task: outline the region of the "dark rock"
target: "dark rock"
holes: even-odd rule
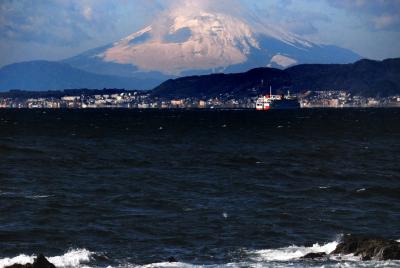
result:
[[[366,256],[362,258],[362,261],[370,261],[371,259],[371,257],[370,256]]]
[[[54,264],[50,263],[45,257],[43,254],[39,254],[35,260],[32,266],[34,268],[56,268]]]
[[[177,258],[171,257],[170,257],[166,260],[170,263],[174,263],[179,262],[175,259]]]
[[[14,264],[4,268],[56,268],[54,264],[50,263],[45,257],[43,254],[39,254],[32,264],[30,263],[22,265],[23,264]]]
[[[373,259],[378,260],[400,260],[400,243],[396,241],[380,238],[361,236],[351,235],[347,235],[343,237],[341,242],[331,254],[341,254],[345,255],[350,254],[354,254],[355,256],[359,256],[364,260],[369,260]]]
[[[328,255],[324,252],[320,252],[318,253],[311,253],[307,254],[300,259],[316,259],[325,257]]]

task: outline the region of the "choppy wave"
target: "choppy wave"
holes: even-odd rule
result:
[[[260,250],[253,252],[255,260],[260,262],[265,261],[288,261],[298,259],[310,253],[315,253],[324,252],[328,254],[335,250],[338,244],[339,243],[335,241],[324,245],[315,244],[311,247],[305,247],[291,246],[283,248],[278,249],[274,249]]]
[[[30,196],[26,196],[26,198],[31,199],[42,199],[51,197],[54,195],[32,195]]]
[[[346,261],[336,262],[330,261],[329,263],[313,262],[289,262],[283,263],[275,262],[253,263],[249,262],[231,263],[226,264],[206,265],[196,265],[185,263],[157,263],[140,266],[130,265],[125,267],[130,268],[243,268],[247,267],[252,268],[287,268],[285,267],[300,268],[312,267],[319,268],[340,268],[344,267],[349,268],[362,268],[366,267],[371,268],[371,267],[378,268],[396,268],[400,266],[400,262],[389,261],[381,262],[377,262],[371,261],[367,262],[351,261]],[[123,268],[126,266],[122,266],[118,268]]]
[[[399,238],[398,218],[400,189],[398,182],[399,172],[397,167],[400,135],[399,110],[378,110],[371,112],[305,110],[267,114],[244,111],[239,113],[219,111],[106,111],[56,111],[43,114],[30,111],[1,111],[0,116],[9,120],[10,124],[2,125],[0,133],[0,228],[0,262],[5,263],[5,257],[15,257],[14,262],[33,261],[33,257],[20,255],[34,252],[39,244],[46,249],[58,249],[63,242],[65,246],[59,253],[43,252],[51,257],[57,254],[61,258],[69,246],[86,248],[96,252],[88,262],[78,259],[78,266],[103,267],[134,267],[145,264],[155,267],[261,267],[345,266],[387,266],[379,262],[365,263],[348,256],[344,259],[300,260],[298,254],[321,250],[325,245],[313,246],[302,241],[329,241],[341,232]],[[173,255],[180,263],[156,263],[164,260]],[[99,251],[106,253],[111,259],[96,258]]]
[[[147,268],[220,268],[230,268],[255,267],[253,268],[268,267],[274,268],[293,267],[299,268],[302,267],[316,267],[333,268],[346,267],[350,268],[377,267],[400,267],[400,261],[361,261],[360,258],[353,255],[337,256],[331,256],[321,260],[304,260],[300,258],[310,253],[317,253],[324,252],[327,254],[331,253],[337,246],[339,242],[337,240],[329,243],[321,245],[317,243],[310,247],[300,246],[291,246],[283,248],[247,251],[249,257],[241,262],[221,264],[209,264],[205,265],[184,263],[180,262],[174,263],[163,262],[144,265],[123,265],[120,267]]]
[[[384,262],[376,263],[378,262],[358,263],[345,262],[334,264],[315,264],[307,263],[301,264],[291,263],[281,264],[277,263],[271,264],[255,264],[243,262],[244,263],[231,263],[224,265],[194,265],[182,263],[171,264],[169,263],[164,263],[152,264],[144,266],[131,266],[134,268],[182,268],[247,268],[245,267],[254,268],[287,268],[285,267],[300,268],[312,267],[319,268],[340,268],[344,267],[349,268],[372,268],[398,268],[400,263],[390,262]]]
[[[21,198],[34,199],[32,200],[39,199],[43,199],[51,197],[54,197],[54,195],[36,194],[29,193],[20,192],[22,193],[16,192],[4,192],[0,190],[0,196],[3,196],[15,198]]]
[[[323,260],[302,260],[301,257],[309,253],[324,252],[328,254],[336,248],[338,242],[334,241],[323,245],[315,244],[310,247],[300,246],[291,246],[283,248],[247,251],[248,257],[240,262],[234,262],[223,264],[195,264],[180,262],[171,263],[167,262],[160,262],[143,265],[139,265],[128,263],[122,263],[116,266],[107,266],[107,268],[221,268],[236,268],[253,267],[251,268],[269,267],[274,268],[293,267],[297,268],[304,267],[322,267],[326,268],[347,267],[351,268],[376,267],[400,267],[400,261],[372,261],[362,262],[359,258],[352,255],[330,257]],[[94,267],[98,268],[103,267],[95,264],[94,257],[96,254],[85,249],[74,249],[60,256],[49,257],[48,260],[57,267],[64,268],[87,268]],[[3,268],[15,264],[23,264],[32,263],[36,256],[30,256],[22,254],[12,258],[0,259],[0,268]]]
[[[74,249],[70,250],[63,255],[59,256],[50,257],[47,259],[57,267],[80,267],[84,264],[90,262],[91,258],[94,253],[89,251],[85,249]],[[36,256],[32,255],[30,256],[22,254],[12,258],[8,258],[0,259],[0,268],[3,268],[15,264],[21,264],[23,265],[29,263],[33,263]]]

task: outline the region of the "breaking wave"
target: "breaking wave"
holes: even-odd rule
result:
[[[335,250],[338,244],[339,243],[335,241],[324,245],[320,245],[317,243],[310,247],[306,247],[290,246],[285,248],[275,249],[258,250],[253,252],[254,256],[253,258],[257,261],[289,261],[299,259],[307,254],[312,253],[316,253],[323,252],[328,254]]]
[[[48,260],[58,268],[87,268],[94,267],[98,268],[102,267],[113,268],[226,268],[233,268],[252,267],[256,268],[265,267],[277,268],[290,267],[298,268],[303,267],[322,267],[326,268],[345,267],[353,268],[364,267],[400,267],[400,261],[370,261],[362,262],[359,258],[352,255],[331,257],[321,260],[302,260],[301,257],[309,253],[324,252],[328,254],[334,250],[339,243],[335,241],[322,245],[316,243],[310,247],[300,246],[291,246],[277,249],[251,250],[247,251],[247,257],[239,262],[234,262],[223,264],[193,264],[181,262],[170,263],[168,262],[162,262],[140,265],[123,262],[115,266],[100,266],[95,264],[95,258],[96,254],[85,249],[77,249],[71,250],[60,256],[49,257]],[[33,263],[36,256],[30,256],[22,254],[12,258],[0,259],[0,268],[4,268],[14,264],[22,264]]]
[[[319,253],[324,252],[328,254],[335,250],[339,242],[337,241],[332,242],[321,245],[317,243],[310,247],[302,246],[292,246],[275,249],[256,250],[248,251],[247,252],[248,257],[241,262],[235,262],[223,264],[209,264],[205,265],[201,264],[192,264],[179,262],[175,263],[162,262],[143,265],[123,265],[120,267],[139,268],[221,268],[233,268],[252,267],[256,268],[265,267],[277,268],[290,267],[300,268],[305,267],[316,267],[333,268],[346,267],[350,268],[377,267],[400,267],[400,261],[361,261],[360,258],[353,255],[337,256],[331,256],[321,260],[304,260],[300,258],[310,253]]]
[[[74,249],[70,250],[63,255],[59,256],[50,257],[47,259],[57,267],[80,267],[84,264],[90,262],[91,258],[94,253],[89,251],[85,249]],[[8,258],[0,259],[0,268],[3,268],[15,264],[19,264],[23,265],[29,263],[33,263],[36,256],[34,255],[29,256],[22,254],[12,258]]]

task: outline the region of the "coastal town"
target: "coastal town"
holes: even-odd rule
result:
[[[12,91],[0,94],[0,108],[33,109],[75,109],[108,108],[143,109],[255,109],[256,101],[259,96],[249,97],[237,97],[230,94],[226,94],[215,97],[207,98],[195,98],[197,97],[169,99],[154,96],[148,91],[130,91],[115,89],[109,90],[106,89],[102,90],[69,90],[54,92],[43,92],[39,93],[19,91]],[[325,91],[309,91],[295,95],[298,99],[302,108],[337,108],[400,107],[400,96],[380,97],[368,97],[353,95],[344,90],[342,91],[327,90]]]

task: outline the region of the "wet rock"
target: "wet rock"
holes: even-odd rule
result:
[[[43,254],[39,254],[34,261],[33,264],[30,263],[22,265],[23,264],[14,264],[4,268],[56,268],[54,264],[50,263],[45,257]]]
[[[32,266],[32,268],[56,268],[54,264],[50,263],[45,257],[43,254],[39,254],[37,258],[35,260]]]
[[[381,238],[361,236],[351,235],[347,235],[343,237],[341,242],[331,254],[341,254],[345,255],[350,254],[354,254],[355,256],[359,256],[364,260],[369,260],[373,259],[378,260],[400,260],[400,243],[393,240],[389,240]]]
[[[177,258],[171,257],[170,257],[166,260],[170,263],[174,263],[179,262],[175,259]]]
[[[320,252],[318,253],[311,253],[307,254],[300,259],[317,259],[326,257],[328,255],[324,252]]]

